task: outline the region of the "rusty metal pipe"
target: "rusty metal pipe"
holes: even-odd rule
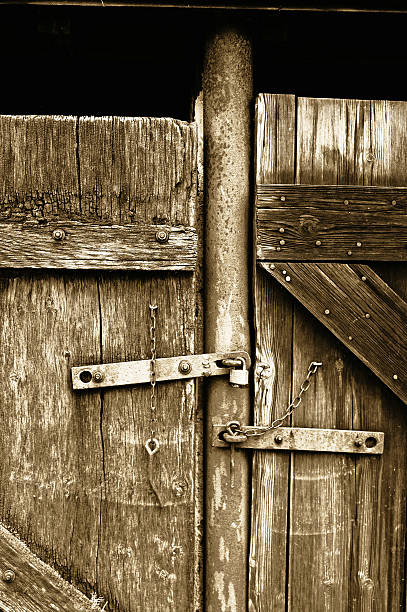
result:
[[[250,170],[251,112],[253,91],[252,78],[252,53],[250,41],[240,30],[227,26],[220,29],[207,44],[203,77],[204,109],[205,168],[206,182],[205,339],[207,351],[242,349],[250,352],[249,297]],[[239,420],[242,424],[249,423],[250,409],[250,397],[248,388],[235,389],[224,379],[208,380],[206,481],[206,611],[211,612],[225,611],[238,612],[246,610],[247,590],[246,574],[248,551],[249,517],[249,460],[245,451],[235,450],[234,487],[230,477],[230,451],[210,446],[212,423],[225,423],[230,420]]]

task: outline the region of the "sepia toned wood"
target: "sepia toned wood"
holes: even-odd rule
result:
[[[252,519],[249,566],[249,610],[282,612],[286,609],[285,598],[287,575],[287,527],[289,472],[289,455],[257,451],[253,457],[252,486]],[[254,425],[268,424],[282,413],[289,402],[291,386],[292,334],[292,303],[287,294],[260,269],[255,273],[255,317],[256,341]],[[258,182],[289,182],[294,180],[295,98],[289,95],[269,95],[263,94],[258,97],[256,107],[256,176]]]
[[[389,387],[403,402],[407,404],[407,335],[405,331],[405,322],[407,318],[407,305],[369,266],[331,263],[316,264],[291,262],[287,263],[280,262],[275,264],[263,263],[263,267],[293,295],[324,325]]]
[[[0,580],[0,604],[3,612],[35,612],[48,609],[58,610],[62,612],[69,612],[102,611],[94,597],[92,602],[70,584],[65,581],[51,568],[30,552],[29,548],[14,535],[2,526],[0,526],[0,551],[2,580]],[[7,571],[11,577],[10,581],[6,581]]]
[[[50,223],[46,225],[22,225],[15,223],[0,223],[0,266],[19,268],[94,269],[122,269],[155,271],[160,270],[181,270],[190,271],[194,270],[197,252],[197,232],[191,228],[170,227],[153,225],[143,226],[130,224],[121,226],[104,226],[80,222],[66,222],[62,223]],[[156,238],[157,231],[166,231],[169,236],[168,241],[162,244]],[[62,240],[54,240],[53,231],[64,232]]]
[[[407,260],[407,188],[373,187],[282,185],[257,185],[257,257],[262,260],[311,260],[320,261],[361,259],[365,260],[402,261]]]
[[[363,457],[354,460],[333,456],[325,459],[309,454],[303,457],[295,455],[292,482],[289,606],[295,609],[319,609],[341,611],[352,610],[395,609],[402,605],[405,534],[406,449],[403,441],[405,417],[401,402],[380,383],[317,323],[304,315],[303,308],[299,306],[296,310],[294,349],[298,356],[294,363],[295,387],[299,385],[311,357],[323,362],[323,367],[307,395],[306,404],[294,416],[295,426],[333,427],[377,429],[385,432],[386,443],[383,458]],[[405,167],[405,104],[397,102],[299,99],[297,115],[297,181],[306,184],[404,185]],[[388,273],[401,297],[405,298],[405,276],[400,268],[394,268],[394,275]],[[311,579],[304,583],[304,565]],[[300,582],[305,588],[297,589]]]
[[[95,593],[111,612],[131,612],[141,609],[194,609],[193,593],[200,576],[194,576],[197,550],[193,478],[195,467],[194,442],[195,382],[172,382],[169,389],[157,385],[157,435],[161,445],[156,459],[157,487],[162,488],[166,507],[160,508],[148,482],[145,442],[151,434],[149,386],[109,391],[73,392],[70,372],[75,365],[150,358],[150,303],[158,303],[157,356],[191,353],[202,349],[195,331],[195,276],[176,273],[151,275],[129,272],[3,270],[0,277],[1,337],[0,373],[3,381],[0,405],[0,519],[18,532],[34,553],[89,597]],[[4,117],[0,119],[1,215],[9,222],[63,223],[72,221],[93,224],[195,226],[196,168],[196,137],[194,125],[165,119]]]

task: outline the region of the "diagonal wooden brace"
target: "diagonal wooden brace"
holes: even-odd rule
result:
[[[407,303],[396,293],[368,266],[360,264],[322,263],[262,263],[261,267],[276,279],[389,387],[403,402],[407,404]]]

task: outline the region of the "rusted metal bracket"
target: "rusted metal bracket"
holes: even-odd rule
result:
[[[166,358],[157,358],[155,364],[155,378],[157,382],[164,381],[185,379],[197,377],[209,377],[229,374],[232,386],[248,386],[248,372],[251,362],[249,354],[245,351],[233,351],[231,352],[181,356]],[[72,367],[72,379],[73,389],[79,390],[147,383],[151,382],[151,360],[134,361]]]
[[[264,431],[258,426],[241,426],[237,435],[228,435],[226,425],[213,425],[212,432],[212,446],[227,448],[233,447],[243,449],[286,451],[302,451],[363,454],[382,454],[384,447],[384,433],[367,431],[285,427]],[[235,436],[236,440],[232,441]]]

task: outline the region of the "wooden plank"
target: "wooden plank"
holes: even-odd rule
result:
[[[257,257],[262,260],[303,261],[309,259],[316,261],[346,260],[355,259],[391,261],[406,261],[407,254],[407,188],[349,186],[257,185]]]
[[[0,604],[3,612],[35,612],[48,609],[57,610],[61,612],[69,612],[102,611],[96,599],[90,600],[70,584],[64,580],[48,565],[44,563],[30,551],[26,545],[3,526],[0,524],[0,554],[2,566],[2,578],[0,582]],[[11,572],[9,581],[4,580],[5,572]]]
[[[307,395],[305,406],[293,416],[296,426],[332,427],[381,430],[385,432],[386,442],[383,458],[359,457],[355,460],[333,456],[328,460],[308,454],[304,457],[295,456],[292,483],[290,590],[290,604],[293,609],[318,609],[322,601],[325,610],[340,611],[371,609],[397,609],[404,604],[403,576],[405,543],[406,481],[406,460],[405,429],[407,425],[406,411],[400,400],[386,389],[368,369],[299,305],[296,309],[294,347],[297,356],[294,362],[295,386],[300,383],[310,360],[323,361],[324,365]],[[297,181],[305,184],[384,185],[404,186],[407,167],[404,153],[406,145],[405,121],[406,105],[398,102],[300,99],[298,105]],[[374,267],[405,300],[407,293],[407,279],[402,265],[387,265]],[[304,580],[304,566],[312,581]]]
[[[380,432],[348,430],[288,427],[281,427],[271,430],[266,430],[259,435],[259,428],[255,426],[241,426],[242,431],[247,435],[247,440],[235,444],[235,449],[247,449],[277,451],[296,451],[342,453],[363,454],[382,454],[384,445],[384,434]],[[212,445],[224,448],[230,448],[230,444],[223,439],[222,435],[225,431],[225,424],[212,426]]]
[[[172,388],[157,387],[159,421],[157,428],[162,445],[157,458],[158,480],[167,506],[160,509],[148,483],[145,439],[150,431],[149,388],[73,393],[70,368],[84,363],[150,358],[149,304],[157,301],[159,312],[157,347],[159,357],[203,351],[196,333],[196,307],[200,308],[195,275],[159,273],[155,276],[137,272],[53,271],[2,271],[0,277],[1,339],[0,372],[3,382],[0,400],[0,436],[3,441],[0,465],[0,520],[12,526],[30,546],[31,550],[89,597],[94,592],[115,612],[134,612],[140,609],[194,609],[193,592],[199,592],[201,576],[195,573],[198,535],[195,530],[194,474],[195,470],[195,385],[194,381],[169,383]],[[23,117],[0,117],[0,184],[2,221],[17,223],[38,222],[39,218],[63,227],[66,222],[112,225],[138,224],[195,227],[196,191],[196,126],[166,119]]]
[[[53,222],[42,225],[7,223],[0,224],[0,267],[60,269],[99,269],[158,270],[179,270],[190,271],[194,270],[197,256],[197,233],[193,228],[177,227],[170,227],[159,225],[100,225],[75,221],[64,221],[63,223]],[[155,236],[159,231],[168,233],[168,240],[162,244]],[[56,230],[58,238],[62,233],[63,239],[53,238]]]
[[[104,485],[100,508],[100,531],[97,563],[100,594],[106,597],[114,611],[135,612],[141,609],[165,610],[172,609],[191,611],[195,609],[193,599],[194,583],[201,578],[194,573],[196,545],[194,539],[195,410],[197,401],[194,380],[157,383],[156,436],[160,443],[160,450],[153,458],[153,475],[165,507],[160,507],[149,483],[148,472],[148,456],[144,446],[151,433],[150,387],[146,385],[129,388],[105,389],[101,393],[100,429],[104,452]],[[80,119],[79,127],[80,159],[83,206],[114,223],[137,222],[196,226],[196,133],[193,125],[171,120],[106,118],[92,119]],[[152,275],[117,272],[102,276],[98,282],[101,331],[101,362],[118,362],[151,358],[149,304],[157,304],[157,357],[168,357],[202,352],[195,330],[197,301],[195,275],[157,273]],[[89,359],[75,364],[100,362]]]
[[[265,263],[261,265],[309,310],[322,323],[338,338],[366,365],[403,401],[407,404],[407,334],[405,330],[405,322],[407,318],[407,305],[369,266],[328,263],[323,264],[279,262],[275,264]]]
[[[252,521],[249,566],[249,609],[282,612],[286,609],[285,601],[287,574],[287,522],[288,510],[289,456],[257,451],[253,458],[252,485]],[[255,389],[254,424],[268,424],[281,413],[281,407],[289,404],[291,381],[292,338],[292,302],[288,295],[261,270],[255,271],[255,317],[256,339]],[[288,182],[294,180],[295,98],[289,95],[262,95],[257,98],[256,111],[256,179],[266,182]]]

